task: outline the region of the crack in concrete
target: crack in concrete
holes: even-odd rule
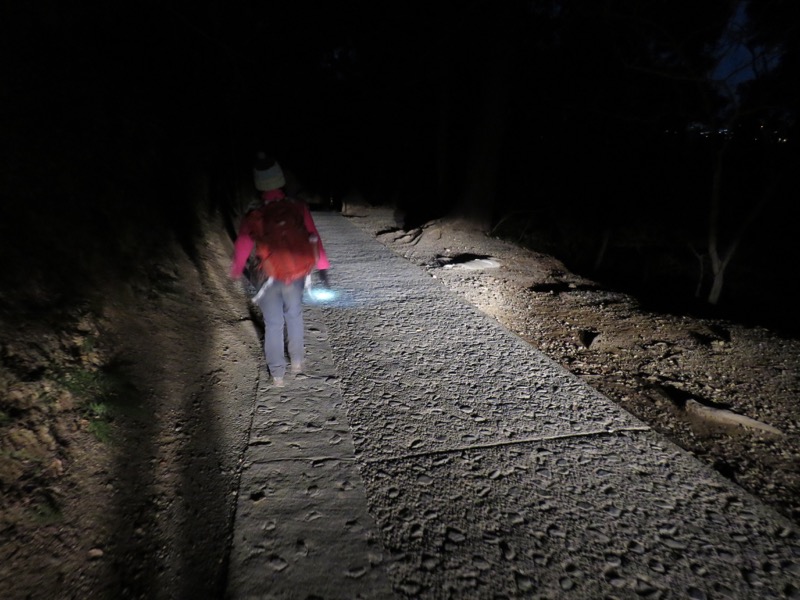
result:
[[[495,448],[534,443],[592,437],[610,436],[625,432],[649,432],[652,428],[645,426],[640,427],[627,427],[586,432],[548,436],[541,436],[523,439],[483,444],[476,444],[453,448],[434,450],[391,457],[381,457],[363,460],[364,463],[371,464],[388,463],[411,459],[462,452],[466,451]]]

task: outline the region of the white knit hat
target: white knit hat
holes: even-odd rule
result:
[[[254,174],[255,186],[258,191],[268,191],[280,188],[285,185],[285,178],[282,169],[276,161],[272,166],[264,170],[254,169]]]

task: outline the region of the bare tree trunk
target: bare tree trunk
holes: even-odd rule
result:
[[[446,49],[441,48],[439,58],[439,69],[438,92],[439,114],[436,145],[436,164],[438,202],[442,205],[446,204],[447,196],[449,148],[448,144],[449,128],[449,95],[449,64],[447,56],[445,55]]]
[[[720,217],[722,201],[722,176],[725,146],[717,154],[715,161],[710,210],[708,245],[712,271],[712,285],[707,299],[708,303],[714,305],[718,304],[723,288],[725,271],[749,228],[755,221],[771,198],[778,185],[778,179],[773,175],[766,185],[761,196],[741,223],[737,231],[731,236],[730,241],[724,251],[720,247]]]
[[[598,272],[604,259],[607,250],[609,245],[612,234],[612,231],[610,227],[608,227],[603,230],[600,247],[596,256],[595,261],[593,267],[593,272]]]
[[[506,102],[508,94],[510,73],[501,60],[487,61],[482,76],[482,95],[479,119],[473,140],[471,155],[466,178],[466,186],[457,215],[478,226],[485,231],[489,231],[492,217],[492,209],[495,202],[502,144],[506,122]]]
[[[700,298],[702,291],[703,284],[705,277],[705,256],[701,253],[695,250],[694,245],[689,244],[690,251],[694,254],[698,261],[698,277],[697,284],[695,288],[694,297],[696,298]]]
[[[708,253],[711,261],[712,279],[712,286],[707,301],[714,306],[718,303],[721,293],[724,280],[724,271],[727,265],[727,260],[723,260],[720,256],[719,247],[719,236],[722,189],[722,175],[726,145],[724,145],[715,156],[710,205],[708,240]]]

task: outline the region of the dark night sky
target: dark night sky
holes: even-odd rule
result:
[[[161,136],[157,146],[189,144],[232,148],[237,158],[246,162],[258,147],[292,162],[321,186],[346,187],[351,179],[376,178],[387,195],[412,171],[416,177],[404,189],[435,186],[443,164],[450,176],[451,204],[463,195],[481,151],[492,143],[487,132],[499,131],[494,155],[515,181],[517,194],[567,159],[591,170],[598,160],[636,161],[643,151],[658,154],[662,131],[709,119],[715,99],[703,99],[697,85],[679,71],[658,76],[649,60],[674,50],[656,37],[659,30],[671,28],[688,39],[681,52],[693,52],[721,34],[728,20],[720,2],[709,3],[700,14],[691,2],[679,2],[669,11],[647,13],[631,2],[593,2],[512,1],[498,5],[485,1],[376,3],[363,0],[336,2],[204,1],[82,3],[76,7],[54,0],[19,4],[3,22],[9,85],[4,86],[5,120],[14,137],[34,133],[57,145],[76,138],[89,145],[99,137]],[[604,167],[591,176],[612,184],[619,177]],[[683,25],[686,11],[711,26]],[[700,73],[714,65],[686,64]],[[540,186],[548,191],[559,184],[543,180]],[[648,29],[646,18],[664,21]],[[608,18],[613,9],[630,13]]]
[[[391,180],[417,165],[435,163],[438,130],[446,121],[456,172],[466,160],[467,147],[481,141],[474,131],[481,125],[488,99],[499,97],[497,107],[510,115],[502,125],[506,152],[536,158],[537,137],[562,135],[594,140],[625,128],[647,133],[660,126],[657,119],[688,119],[693,116],[686,90],[669,89],[663,80],[638,76],[625,52],[638,40],[605,30],[590,13],[559,29],[552,25],[560,3],[516,1],[499,6],[484,1],[378,3],[356,0],[345,2],[247,2],[85,3],[75,8],[53,0],[23,5],[5,23],[8,55],[16,57],[5,97],[34,128],[50,120],[71,134],[82,125],[96,128],[151,127],[186,143],[232,144],[246,156],[264,145],[274,154],[293,158],[314,172],[349,171],[351,176],[378,168]],[[432,166],[419,181],[432,186]],[[670,104],[673,115],[657,104]]]

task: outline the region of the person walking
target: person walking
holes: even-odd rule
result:
[[[292,374],[302,373],[305,353],[302,300],[306,279],[314,268],[318,270],[321,281],[326,285],[329,262],[308,206],[302,201],[288,197],[284,190],[285,178],[279,163],[259,153],[254,176],[256,187],[260,192],[262,204],[246,214],[242,220],[234,247],[234,254],[230,270],[230,278],[237,279],[241,277],[248,260],[255,249],[254,273],[258,290],[253,300],[262,311],[265,326],[264,349],[267,365],[274,384],[284,386],[287,364],[284,348],[286,338]]]

